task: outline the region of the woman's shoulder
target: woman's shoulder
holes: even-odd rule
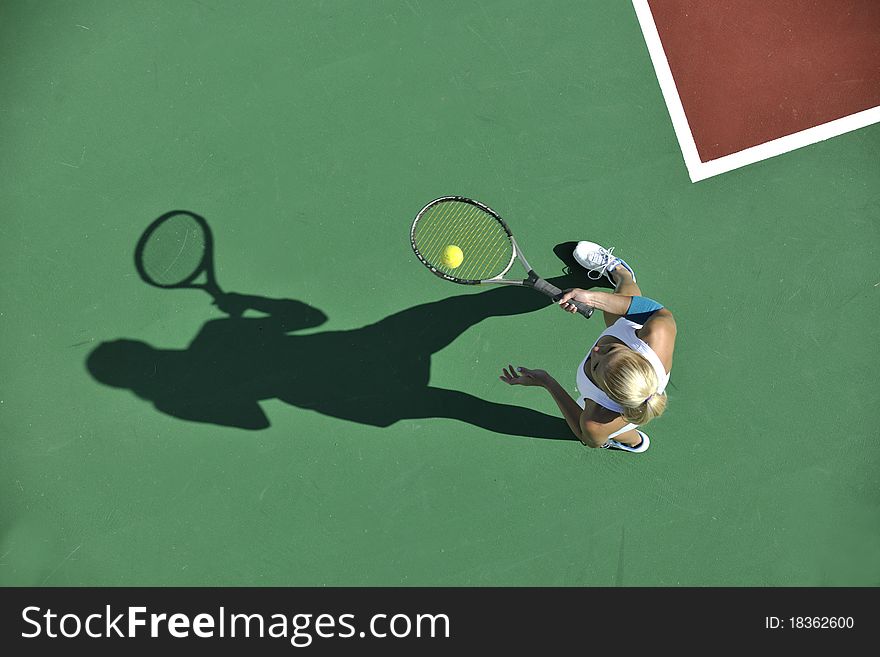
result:
[[[654,313],[636,334],[642,340],[657,354],[667,371],[670,371],[677,332],[677,325],[673,313],[664,308]]]
[[[581,413],[580,420],[582,424],[591,430],[601,430],[603,426],[620,417],[620,413],[605,407],[591,399],[585,397],[583,409]]]

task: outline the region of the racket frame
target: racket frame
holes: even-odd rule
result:
[[[217,283],[214,270],[213,249],[213,237],[209,226],[203,217],[187,210],[175,210],[163,214],[151,223],[140,237],[136,247],[134,256],[136,269],[141,279],[152,286],[163,289],[203,289],[216,298],[223,294]],[[160,283],[151,278],[144,268],[143,257],[146,246],[157,229],[165,222],[178,215],[186,215],[195,221],[202,230],[204,239],[203,254],[200,264],[196,267],[190,275],[177,283],[167,284]],[[193,282],[204,273],[206,278],[206,283],[197,283]]]
[[[411,246],[416,256],[427,269],[437,276],[448,281],[465,285],[497,284],[504,285],[514,285],[533,288],[556,300],[563,291],[551,284],[537,274],[528,262],[506,222],[499,214],[483,203],[467,197],[453,195],[436,198],[424,206],[415,217],[410,229]],[[426,260],[417,247],[415,236],[416,227],[426,211],[436,205],[451,201],[464,202],[475,206],[493,217],[502,227],[511,243],[512,251],[509,261],[500,273],[490,278],[482,279],[462,279],[442,271]],[[527,272],[525,279],[503,279],[517,259]],[[571,301],[581,315],[589,319],[595,309],[583,303]]]

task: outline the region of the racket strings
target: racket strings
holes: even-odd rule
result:
[[[418,226],[417,233],[420,237],[420,244],[426,253],[436,253],[438,248],[442,250],[446,246],[442,244],[444,237],[444,232],[437,229],[435,224],[444,225],[449,235],[457,232],[461,226],[464,209],[461,204],[446,203],[432,208],[430,215],[423,215],[422,220]]]
[[[145,244],[141,256],[141,263],[145,274],[156,284],[167,286],[180,284],[193,278],[200,270],[206,255],[207,241],[203,227],[192,217],[182,214],[169,217],[154,229]]]
[[[449,223],[441,230],[432,231],[431,239],[426,248],[430,260],[441,270],[462,279],[479,279],[498,273],[498,269],[487,265],[494,250],[485,241],[485,226],[473,221],[473,217],[460,211],[450,217]],[[461,249],[463,262],[463,266],[455,267],[443,260],[443,250],[448,246],[454,246]]]
[[[437,203],[422,212],[413,231],[413,241],[419,253],[432,267],[445,274],[463,280],[483,280],[496,277],[504,273],[511,262],[513,253],[511,241],[505,229],[494,216],[477,206],[463,201],[451,200]],[[461,249],[463,256],[462,263],[456,268],[444,262],[443,253],[448,246],[455,246]]]
[[[496,218],[471,205],[472,210],[467,216],[468,225],[466,233],[462,241],[471,253],[471,260],[466,268],[458,274],[461,278],[482,279],[500,275],[509,264],[512,253],[512,246],[508,235]]]

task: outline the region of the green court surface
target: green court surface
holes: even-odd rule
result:
[[[331,586],[875,586],[880,584],[880,515],[877,381],[880,128],[872,126],[700,182],[690,183],[634,11],[629,1],[339,2],[4,2],[0,8],[0,194],[3,211],[0,412],[0,583],[7,586],[276,585]],[[563,274],[554,245],[584,238],[611,246],[635,268],[643,291],[675,311],[679,332],[666,415],[648,426],[652,449],[641,455],[588,449],[561,436],[556,405],[541,389],[506,386],[497,378],[507,363],[547,369],[575,394],[574,371],[604,323],[565,314],[529,290],[455,286],[433,276],[416,261],[407,238],[412,218],[429,199],[449,194],[471,195],[507,218],[534,267],[548,277]],[[202,290],[159,290],[142,283],[134,268],[134,246],[150,221],[181,208],[204,216],[214,232],[217,278],[226,291],[306,303],[327,315],[327,322],[285,334],[255,313],[229,320]],[[164,353],[137,393],[93,378],[86,363],[99,344],[136,340]]]

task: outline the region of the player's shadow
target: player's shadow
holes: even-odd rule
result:
[[[518,287],[494,286],[482,292],[456,295],[434,302],[414,306],[357,329],[295,333],[300,330],[317,328],[327,320],[324,312],[301,301],[228,293],[216,301],[229,317],[207,321],[186,349],[160,349],[137,340],[121,339],[102,343],[87,356],[87,369],[100,383],[133,391],[161,411],[180,419],[255,430],[271,426],[259,402],[275,398],[297,407],[372,426],[387,427],[403,419],[452,418],[502,434],[552,439],[575,439],[563,418],[517,406],[491,402],[462,391],[429,386],[430,358],[471,327],[490,317],[510,316],[546,308],[551,301],[538,292]],[[560,288],[587,287],[590,282],[581,269],[548,279]],[[556,254],[568,265],[573,242],[556,246]],[[241,317],[244,310],[258,311],[261,317]]]

